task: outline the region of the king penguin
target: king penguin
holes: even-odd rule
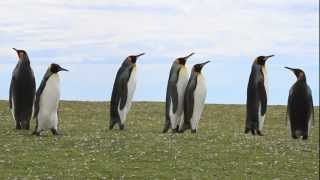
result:
[[[253,63],[247,89],[247,101],[246,108],[247,106],[246,117],[246,122],[245,131],[246,135],[250,130],[253,135],[257,134],[261,136],[263,135],[261,131],[263,127],[265,115],[267,110],[267,99],[268,91],[267,72],[265,62],[270,58],[275,55],[270,55],[268,56],[261,56],[257,57]]]
[[[311,118],[314,122],[314,110],[311,90],[307,83],[305,74],[303,70],[285,67],[293,72],[297,78],[297,80],[290,89],[289,93],[287,109],[287,116],[289,120],[289,125],[290,129],[292,138],[296,139],[301,137],[301,135],[304,140],[308,139],[310,133],[311,127]]]
[[[36,118],[36,126],[33,134],[40,136],[40,133],[45,130],[50,129],[54,135],[58,135],[58,111],[60,96],[60,80],[58,72],[63,71],[69,71],[61,67],[57,64],[52,63],[49,67],[46,72],[36,93],[35,108],[34,114],[34,118]]]
[[[163,132],[164,133],[165,133],[171,128],[173,132],[178,132],[178,129],[183,117],[183,104],[185,89],[187,85],[189,76],[188,71],[185,65],[186,61],[195,53],[192,53],[187,56],[178,58],[174,61],[171,67],[169,78],[167,86],[166,99],[166,106],[165,113],[166,111],[165,122]]]
[[[27,52],[24,50],[20,50],[13,48],[16,52],[18,56],[19,60],[14,70],[13,71],[12,76],[9,93],[9,106],[11,110],[13,118],[16,123],[16,129],[25,129],[30,130],[30,120],[32,117],[36,86],[35,80],[34,73],[30,65],[30,61]]]
[[[183,125],[179,127],[179,132],[183,132],[187,129],[191,129],[191,133],[196,133],[203,109],[204,109],[205,101],[207,93],[205,79],[201,73],[202,69],[206,64],[210,62],[211,61],[206,61],[206,62],[199,64],[194,65],[185,91],[184,100],[184,116]]]
[[[142,53],[138,55],[131,55],[126,58],[123,62],[116,75],[115,81],[113,87],[110,108],[110,119],[109,130],[113,129],[114,125],[117,123],[121,131],[122,130],[124,129],[124,122],[125,124],[127,114],[131,108],[132,100],[136,87],[136,62],[139,57],[145,54],[146,53]]]

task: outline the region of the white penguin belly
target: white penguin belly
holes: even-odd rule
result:
[[[260,102],[259,107],[258,112],[259,110],[258,115],[259,126],[258,129],[261,131],[263,128],[264,123],[265,115],[261,115],[261,104]]]
[[[131,72],[131,74],[127,84],[128,91],[127,92],[127,100],[125,105],[123,109],[121,111],[120,107],[120,103],[119,101],[118,110],[121,121],[121,123],[125,123],[127,114],[129,111],[131,107],[132,103],[133,96],[136,88],[136,68],[133,68]],[[120,100],[121,102],[121,99]]]
[[[179,72],[179,77],[177,83],[177,84],[178,102],[177,109],[175,113],[173,113],[173,104],[171,99],[170,104],[170,114],[169,112],[171,124],[171,128],[174,129],[179,125],[181,126],[183,122],[183,109],[184,95],[185,91],[188,81],[188,72],[186,68],[182,66]]]
[[[38,130],[42,130],[54,128],[57,129],[58,123],[58,117],[57,113],[59,104],[60,95],[60,91],[59,84],[60,82],[58,74],[54,74],[49,77],[49,78],[46,83],[46,85],[41,95],[39,104],[38,123]]]
[[[206,93],[207,95],[205,80],[204,78],[200,73],[197,77],[197,85],[194,92],[194,103],[193,112],[191,120],[191,128],[195,130],[197,129],[198,125],[205,103]]]
[[[266,67],[265,67],[266,65],[262,67],[262,71],[264,78],[264,85],[266,93],[267,98],[268,100],[268,79]],[[259,127],[258,127],[260,131],[263,129],[264,122],[265,118],[265,115],[261,115],[261,102],[259,105],[258,119],[259,123]]]
[[[11,111],[14,122],[16,121],[15,118],[15,109],[13,97],[11,99],[12,104],[12,108]]]

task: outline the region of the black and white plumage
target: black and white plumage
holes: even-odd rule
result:
[[[12,74],[12,76],[9,93],[9,106],[11,110],[13,118],[16,123],[16,129],[30,129],[30,119],[32,118],[33,106],[35,96],[36,84],[33,70],[32,70],[27,52],[24,50],[20,50],[13,48],[17,53],[19,60]]]
[[[312,93],[310,88],[307,83],[305,74],[303,70],[285,67],[293,72],[297,78],[297,80],[290,89],[289,93],[287,109],[287,120],[289,120],[289,130],[291,133],[292,138],[296,139],[302,137],[306,140],[310,134],[311,126],[311,121],[314,121],[314,109],[313,104]]]
[[[61,67],[57,64],[52,63],[49,67],[46,72],[36,93],[36,98],[34,108],[35,106],[34,113],[34,117],[36,120],[36,126],[33,134],[37,135],[39,136],[42,131],[49,129],[54,135],[58,135],[58,111],[60,96],[60,79],[58,73],[60,71],[69,71]]]
[[[266,68],[265,63],[268,59],[275,55],[271,55],[269,56],[260,56],[256,58],[252,66],[251,74],[250,75],[247,90],[247,105],[246,118],[245,133],[251,132],[254,136],[256,134],[263,135],[262,132],[264,121],[265,116],[267,109],[267,97],[268,91],[267,72]]]
[[[179,127],[179,132],[183,132],[188,129],[191,129],[191,132],[194,133],[197,131],[199,122],[204,108],[205,102],[206,97],[207,93],[205,80],[201,72],[201,71],[204,66],[205,65],[211,61],[206,61],[206,62],[199,64],[194,65],[185,91],[184,100],[184,114],[183,125]]]
[[[172,132],[177,132],[179,127],[180,123],[183,122],[183,105],[184,95],[185,89],[187,85],[189,76],[188,71],[185,65],[186,61],[195,53],[192,53],[187,56],[178,58],[174,61],[171,67],[168,81],[167,85],[166,100],[166,106],[165,113],[166,111],[165,122],[163,132],[164,133],[166,133],[170,128],[174,131]]]
[[[131,55],[126,58],[123,62],[116,75],[115,81],[113,87],[110,106],[110,120],[109,129],[113,129],[114,125],[117,123],[121,131],[124,129],[124,122],[125,124],[127,114],[131,108],[132,100],[136,87],[136,62],[139,57],[145,54],[143,52],[142,54],[136,55]]]

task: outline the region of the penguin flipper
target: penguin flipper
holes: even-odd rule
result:
[[[176,72],[178,73],[173,73],[171,77],[170,75],[169,83],[170,89],[169,88],[170,93],[170,97],[171,97],[169,100],[171,99],[173,107],[172,108],[174,114],[177,110],[178,104],[178,97],[177,82],[178,82],[180,69]]]
[[[194,78],[190,77],[189,82],[188,82],[184,96],[184,123],[183,127],[190,127],[190,121],[192,117],[193,113],[194,103],[194,91],[196,87],[197,83],[197,79],[195,76]]]
[[[118,88],[120,99],[120,107],[121,111],[125,106],[127,101],[128,88],[127,85],[127,81],[125,79],[121,79],[119,82],[119,90]]]
[[[34,109],[33,118],[36,118],[39,112],[40,107],[39,105],[40,101],[40,97],[46,85],[46,83],[49,78],[52,74],[50,70],[51,69],[48,69],[44,76],[38,89],[36,93],[36,98],[34,104]]]
[[[258,85],[259,98],[261,103],[261,115],[264,115],[266,113],[267,109],[267,96],[265,87],[263,82],[260,82]]]

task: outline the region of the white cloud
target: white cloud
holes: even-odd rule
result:
[[[290,8],[302,6],[311,7],[317,3],[313,1],[251,1],[253,0],[235,2],[230,0],[224,1],[178,1],[161,0],[147,1],[90,1],[40,1],[28,0],[24,1],[1,1],[0,8],[2,18],[0,39],[6,39],[9,43],[0,45],[0,57],[8,56],[8,46],[26,48],[31,50],[56,49],[58,58],[63,61],[76,62],[109,56],[102,51],[108,51],[114,55],[121,56],[125,53],[139,51],[146,49],[160,57],[172,57],[185,52],[196,50],[206,56],[212,55],[245,56],[251,56],[267,52],[275,52],[279,54],[299,55],[304,54],[314,54],[318,52],[317,46],[318,32],[317,12],[312,9],[300,12],[298,8],[294,14]],[[86,47],[87,50],[76,51],[76,48]]]

